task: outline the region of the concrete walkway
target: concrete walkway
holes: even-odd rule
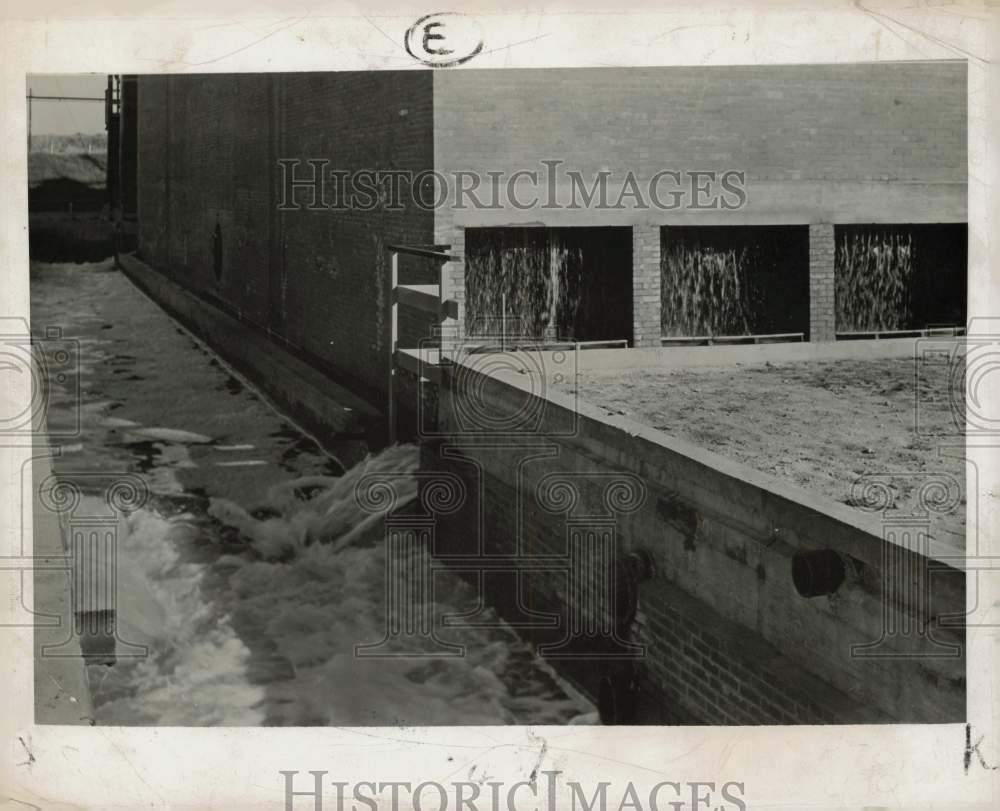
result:
[[[416,488],[417,448],[399,444],[351,465],[366,449],[363,438],[349,434],[336,444],[349,453],[336,459],[140,291],[125,275],[104,265],[39,265],[32,268],[32,328],[56,327],[78,348],[79,367],[51,380],[46,425],[62,452],[53,465],[56,476],[79,487],[84,499],[62,519],[71,524],[103,499],[114,482],[134,483],[144,505],[124,509],[114,529],[114,578],[95,581],[68,599],[65,577],[42,583],[42,603],[92,612],[114,610],[113,665],[87,658],[93,717],[98,725],[202,726],[564,723],[594,709],[570,691],[517,633],[501,621],[442,627],[443,616],[483,618],[477,592],[456,574],[436,572],[432,599],[418,605],[451,645],[464,647],[464,655],[432,660],[419,654],[357,656],[355,646],[408,646],[412,640],[388,638],[387,579],[430,568],[428,549],[388,552],[382,520],[356,498],[359,480],[370,471],[404,489]],[[65,711],[39,692],[39,722],[66,718]],[[95,641],[84,637],[85,654]],[[54,523],[45,534],[57,537]]]
[[[80,358],[61,383],[52,366],[46,417],[56,456],[33,461],[35,556],[42,556],[34,578],[34,611],[59,618],[57,625],[40,620],[34,632],[36,717],[39,723],[91,724],[97,716],[91,698],[108,699],[108,667],[85,660],[74,627],[74,610],[90,599],[115,600],[103,584],[86,582],[84,595],[72,593],[73,565],[68,542],[69,523],[104,503],[102,487],[137,476],[146,484],[150,501],[168,513],[217,496],[253,505],[277,484],[301,476],[342,474],[344,464],[326,454],[310,436],[298,429],[118,272],[107,262],[95,264],[35,265],[32,269],[32,329],[37,334],[58,326],[64,343]],[[144,639],[141,630],[157,624],[146,615],[150,601],[141,566],[124,554],[117,561],[118,590],[128,609],[118,618],[119,634]],[[38,488],[53,472],[85,494],[75,513],[57,513],[40,502]],[[346,447],[353,458],[365,452],[364,444],[353,438]],[[88,562],[77,560],[78,575]]]
[[[49,458],[37,457],[32,461],[33,496],[33,551],[37,567],[34,572],[34,610],[37,620],[34,630],[34,678],[36,722],[69,725],[89,725],[93,723],[93,713],[85,665],[78,638],[73,632],[73,619],[71,607],[71,573],[65,537],[65,529],[56,513],[42,505],[38,488],[52,473]]]

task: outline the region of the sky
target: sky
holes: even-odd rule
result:
[[[85,134],[101,133],[105,130],[103,102],[74,102],[37,100],[32,102],[31,134],[74,134],[78,132]],[[40,75],[28,76],[27,84],[34,95],[61,95],[103,97],[108,78],[104,74]]]

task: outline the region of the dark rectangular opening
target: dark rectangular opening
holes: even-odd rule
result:
[[[809,235],[807,226],[668,226],[661,229],[661,327],[664,338],[758,336],[767,335],[784,336],[791,340],[809,338]]]
[[[835,227],[836,253],[836,330],[841,337],[850,337],[851,333],[867,334],[965,326],[967,309],[967,224],[942,224],[847,225]]]
[[[632,244],[630,227],[507,227],[499,228],[470,228],[465,231],[466,331],[470,336],[516,338],[547,342],[570,341],[578,342],[632,340]]]

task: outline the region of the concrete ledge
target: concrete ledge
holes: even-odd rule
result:
[[[527,413],[526,398],[539,397],[545,401],[541,411],[549,426],[572,426],[572,430],[557,430],[555,436],[598,439],[605,448],[613,447],[635,468],[646,468],[668,458],[698,466],[707,475],[739,484],[743,490],[754,493],[747,502],[730,500],[725,505],[730,511],[745,510],[747,526],[758,524],[769,532],[776,526],[786,528],[785,540],[798,539],[803,525],[801,519],[793,520],[790,514],[801,513],[817,523],[804,533],[813,536],[821,526],[841,542],[840,550],[877,569],[882,563],[884,523],[880,517],[847,506],[834,500],[745,465],[625,416],[612,414],[571,394],[532,381],[531,366],[524,375],[508,369],[490,374],[491,379],[521,393],[508,400],[510,406]],[[943,570],[964,571],[964,563],[955,556],[965,551],[931,539],[928,556]],[[485,386],[482,390],[504,403],[502,389]],[[465,368],[474,375],[484,375],[476,367],[465,364]],[[713,490],[709,501],[718,501],[720,495]],[[546,437],[545,430],[538,430],[537,437]],[[776,513],[789,516],[783,521],[778,519]],[[774,513],[765,519],[764,512]]]
[[[151,268],[133,256],[122,256],[121,267],[131,280],[168,312],[188,327],[248,378],[285,411],[323,441],[354,438],[367,440],[370,445],[382,445],[385,433],[385,421],[380,411],[309,364],[280,346],[256,329],[241,322],[212,304],[200,298]]]
[[[965,607],[965,577],[952,548],[933,543],[926,551],[900,542],[879,517],[856,510],[754,470],[625,417],[607,414],[545,384],[528,357],[522,365],[510,352],[503,363],[470,358],[444,373],[438,427],[448,458],[473,458],[475,477],[468,476],[470,491],[482,482],[488,513],[455,519],[455,537],[483,534],[501,551],[517,531],[526,548],[540,548],[565,535],[565,527],[530,500],[545,475],[574,475],[578,514],[595,516],[608,508],[598,486],[604,476],[627,471],[643,482],[647,495],[641,506],[615,520],[625,549],[637,544],[653,556],[659,579],[645,587],[643,593],[665,603],[667,584],[696,597],[711,594],[711,606],[723,619],[780,651],[792,685],[802,682],[798,667],[827,683],[843,699],[836,722],[865,723],[867,710],[896,723],[961,722],[965,713],[964,627],[937,623],[944,616],[962,617]],[[793,582],[793,560],[797,553],[832,549],[844,563],[845,578],[828,592],[811,598],[797,592]],[[920,589],[897,588],[917,568],[934,573],[927,604]],[[668,648],[669,619],[651,642],[646,666],[656,670],[658,657]],[[887,635],[887,616],[895,628],[928,626],[931,636]],[[783,715],[758,707],[752,723],[765,723]],[[883,646],[879,655],[854,655],[854,646]],[[502,525],[506,515],[525,516],[521,529]],[[523,505],[504,502],[506,489],[527,498]],[[800,708],[794,717],[801,724],[818,711]],[[552,592],[559,586],[547,584],[538,588]],[[819,711],[830,721],[830,709]]]
[[[39,619],[34,629],[34,711],[36,724],[93,725],[93,712],[85,663],[77,637],[73,632],[71,581],[71,563],[64,539],[64,529],[57,515],[40,503],[37,485],[51,475],[49,458],[37,457],[32,462],[33,514],[33,552],[35,564],[33,590],[33,610]],[[58,647],[60,655],[42,655],[42,649]],[[58,617],[58,624],[43,624],[46,618]]]
[[[827,342],[796,342],[748,345],[682,347],[678,346],[622,349],[595,349],[579,351],[576,358],[579,370],[597,374],[604,372],[616,374],[626,369],[652,370],[678,368],[729,366],[739,364],[755,364],[789,362],[811,362],[884,358],[914,358],[920,339],[908,338]],[[539,356],[542,369],[565,370],[565,363],[553,355],[565,356],[566,353],[541,352],[532,354]],[[936,336],[932,340],[939,345],[943,341],[965,341],[964,337]]]

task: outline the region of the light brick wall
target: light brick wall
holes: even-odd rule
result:
[[[752,199],[752,181],[927,181],[931,183],[966,180],[966,65],[956,62],[868,64],[535,69],[436,71],[434,77],[435,168],[446,172],[454,169],[537,170],[544,173],[541,159],[562,159],[568,168],[589,172],[605,167],[616,174],[630,170],[643,179],[665,168],[684,170],[731,169],[746,171]]]
[[[634,347],[655,347],[660,345],[661,329],[661,269],[660,265],[661,243],[660,227],[645,224],[633,226],[633,329]]]
[[[835,313],[835,249],[834,228],[831,223],[809,225],[809,277],[810,341],[835,341],[836,320]]]
[[[465,229],[453,226],[448,222],[441,221],[436,223],[435,232],[435,244],[451,245],[447,252],[459,258],[455,261],[444,264],[443,285],[442,293],[445,299],[452,299],[458,302],[458,337],[465,334],[465,265],[464,261],[465,251]]]

